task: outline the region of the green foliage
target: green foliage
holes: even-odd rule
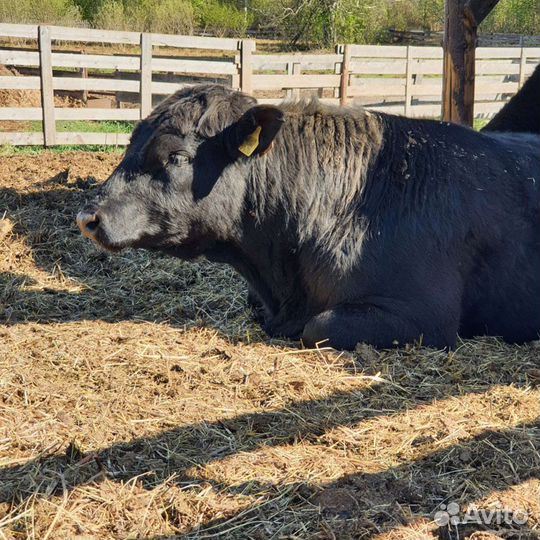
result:
[[[83,19],[79,8],[74,4],[72,0],[0,0],[0,22],[23,23],[45,23],[72,26],[79,26],[83,24]]]
[[[442,26],[444,11],[444,0],[280,0],[273,2],[266,0],[253,0],[253,10],[257,15],[255,22],[260,27],[273,27],[281,29],[285,37],[295,44],[304,43],[317,46],[330,47],[337,42],[374,43],[387,41],[387,28],[405,29],[410,28],[435,29]]]
[[[517,33],[521,34],[536,35],[540,32],[540,5],[539,0],[501,0],[497,6],[481,25],[481,30],[485,32]]]
[[[190,34],[194,31],[193,9],[191,3],[186,0],[114,0],[110,1],[103,1],[94,16],[93,22],[95,26],[100,28],[137,31],[147,31],[161,33]]]
[[[85,20],[91,23],[94,21],[96,15],[101,8],[102,4],[107,3],[107,0],[73,0],[73,2],[79,9],[82,15]]]
[[[252,16],[237,7],[231,3],[227,3],[217,0],[193,0],[193,4],[197,25],[199,29],[209,32],[217,36],[244,36],[252,21]]]
[[[444,0],[0,0],[0,22],[49,23],[68,25],[89,25],[100,28],[184,34],[204,31],[219,36],[244,36],[249,29],[269,29],[293,45],[330,48],[337,42],[372,43],[388,42],[388,28],[441,30],[443,26]],[[540,19],[539,0],[501,0],[481,26],[481,32],[519,33],[533,35],[540,33]]]

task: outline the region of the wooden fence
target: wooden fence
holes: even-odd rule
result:
[[[372,109],[411,116],[438,117],[441,112],[442,72],[442,49],[438,47],[339,45],[334,54],[256,54],[255,41],[249,40],[108,31],[47,26],[0,24],[0,64],[17,70],[16,74],[0,75],[0,98],[3,91],[33,91],[39,93],[41,106],[0,106],[0,128],[7,122],[41,122],[41,131],[0,131],[0,144],[26,145],[87,144],[126,145],[130,136],[124,133],[93,133],[65,132],[57,129],[57,120],[106,120],[135,121],[146,116],[159,99],[185,85],[200,81],[219,81],[253,95],[262,103],[277,103],[285,99],[316,93],[323,102],[344,104],[356,101]],[[498,111],[507,99],[518,90],[540,59],[540,47],[505,47],[501,48],[479,48],[477,52],[475,113],[479,116],[488,116]],[[55,102],[55,95],[62,92],[108,95],[116,97],[117,108],[99,106],[104,100],[95,99],[99,107],[66,106]],[[85,50],[71,50],[73,43],[84,44]]]

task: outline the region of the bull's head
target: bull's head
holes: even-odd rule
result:
[[[113,252],[128,247],[156,249],[187,258],[200,255],[217,242],[228,240],[241,221],[247,181],[252,162],[268,150],[283,123],[283,112],[276,107],[257,105],[253,98],[218,85],[204,85],[182,90],[167,99],[155,109],[151,115],[137,126],[122,161],[100,190],[96,198],[78,213],[77,222],[82,234]]]

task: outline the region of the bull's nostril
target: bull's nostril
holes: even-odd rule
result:
[[[98,216],[94,214],[94,218],[92,221],[88,221],[85,225],[86,229],[91,232],[96,232],[94,231],[98,228],[99,222],[99,218]]]
[[[77,216],[77,223],[82,234],[90,238],[94,237],[100,223],[100,218],[96,213],[84,212],[80,212]]]

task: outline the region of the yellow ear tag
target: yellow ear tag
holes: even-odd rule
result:
[[[257,148],[259,144],[259,138],[261,130],[261,126],[257,126],[255,130],[248,136],[239,148],[239,151],[246,156],[250,157]]]

